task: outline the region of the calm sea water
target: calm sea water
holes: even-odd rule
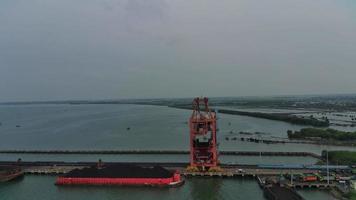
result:
[[[249,199],[254,200],[264,200],[263,193],[256,181],[249,179],[207,179],[201,178],[187,179],[186,183],[182,187],[176,188],[153,188],[141,187],[137,188],[133,187],[97,187],[93,186],[89,187],[59,187],[54,185],[55,177],[47,176],[27,176],[22,180],[12,182],[5,184],[0,184],[0,196],[1,200],[41,200],[39,199],[54,200],[72,199],[79,200],[96,200],[100,199],[111,200],[142,200],[155,200],[159,199],[170,200],[243,200]],[[300,194],[308,200],[323,200],[334,199],[325,192],[314,190],[310,191],[300,191]]]
[[[127,105],[35,105],[7,106],[1,105],[0,110],[0,135],[2,139],[0,143],[0,149],[69,149],[73,150],[80,149],[107,149],[151,149],[184,150],[188,149],[188,136],[189,132],[187,122],[191,111],[157,106]],[[297,144],[260,144],[238,141],[227,141],[223,139],[232,131],[236,134],[240,131],[257,132],[264,132],[271,137],[287,137],[286,130],[298,130],[304,127],[283,122],[255,118],[243,116],[226,115],[220,114],[219,119],[219,125],[220,131],[218,136],[221,150],[269,151],[306,151],[319,153],[324,149],[343,149],[356,150],[355,148],[343,147]]]
[[[190,111],[165,107],[130,105],[45,105],[7,106],[1,105],[0,110],[0,149],[21,149],[96,150],[108,150],[113,149],[122,150],[141,149],[184,150],[188,149],[188,128],[187,121],[190,115]],[[28,199],[32,200],[47,199],[159,199],[264,199],[261,191],[256,182],[250,179],[188,179],[184,187],[167,189],[149,188],[91,187],[57,187],[53,185],[55,177],[47,176],[27,176],[22,180],[0,185],[0,200]],[[232,131],[236,133],[240,131],[258,132],[265,132],[272,137],[286,137],[287,129],[296,130],[304,127],[281,122],[242,116],[219,115],[219,138],[221,150],[266,151],[307,151],[317,153],[326,148],[331,149],[343,149],[356,150],[348,147],[331,147],[314,145],[280,144],[271,145],[251,143],[238,141],[227,141],[223,138]],[[106,161],[178,161],[187,162],[188,157],[183,155],[164,156],[159,155],[41,155],[0,154],[0,160],[15,160],[19,158],[27,160],[95,161],[100,158]],[[221,161],[227,163],[255,164],[262,163],[276,164],[285,163],[294,163],[311,164],[316,162],[315,158],[295,157],[270,157],[222,156]],[[304,190],[299,192],[307,199],[333,199],[325,192]]]

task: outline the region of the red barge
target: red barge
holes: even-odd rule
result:
[[[75,169],[68,173],[63,176],[57,178],[56,185],[117,185],[140,186],[169,186],[173,187],[182,185],[184,181],[178,171],[170,171],[164,168],[159,166],[151,167],[142,167],[134,165],[111,165],[98,168],[99,167],[91,167],[80,169]]]

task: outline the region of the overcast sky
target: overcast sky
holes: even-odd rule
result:
[[[351,0],[167,0],[0,0],[0,101],[52,100],[75,99],[147,98],[158,97],[225,96],[349,93],[356,93],[356,3]]]

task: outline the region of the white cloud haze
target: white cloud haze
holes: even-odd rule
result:
[[[273,0],[269,1],[253,0],[197,0],[191,1],[173,0],[3,0],[0,3],[0,101],[88,99],[129,98],[208,96],[234,96],[257,95],[348,93],[356,93],[356,7],[351,0]]]

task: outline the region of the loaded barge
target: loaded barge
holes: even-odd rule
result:
[[[63,176],[57,178],[56,185],[117,185],[140,186],[167,186],[171,187],[183,185],[184,181],[178,171],[171,171],[159,166],[149,167],[143,167],[135,165],[107,165],[109,166],[97,167],[89,167],[80,169],[76,169],[71,171]]]

